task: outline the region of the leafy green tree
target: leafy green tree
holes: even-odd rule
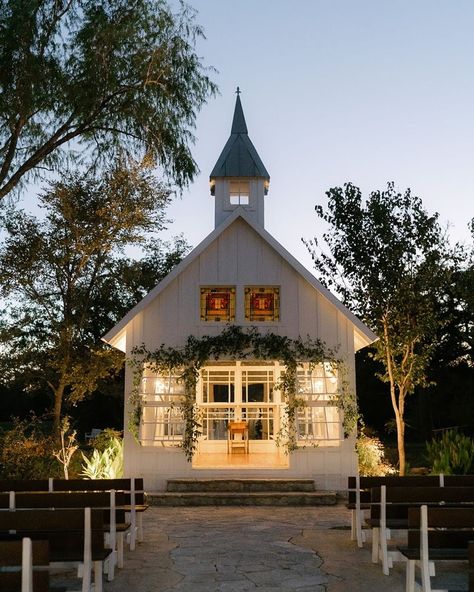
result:
[[[181,188],[192,178],[198,169],[189,149],[197,111],[217,89],[195,51],[195,42],[204,35],[195,21],[195,12],[183,2],[175,13],[164,0],[0,0],[0,199],[7,195],[32,173],[62,170],[66,162],[80,162],[85,155],[99,163],[109,162],[118,149],[162,166],[165,174]]]
[[[55,428],[59,429],[63,406],[75,403],[96,389],[100,381],[112,376],[122,367],[123,357],[101,342],[99,337],[125,313],[118,296],[123,288],[118,281],[124,274],[117,274],[117,269],[125,270],[123,250],[126,246],[143,243],[145,234],[161,229],[165,221],[164,210],[171,195],[146,169],[133,165],[126,168],[117,166],[99,179],[90,173],[54,183],[39,198],[45,217],[40,219],[12,208],[3,217],[6,234],[0,253],[0,294],[7,304],[0,327],[0,363],[4,381],[18,382],[19,376],[25,386],[47,385],[53,396],[53,413]],[[134,296],[141,296],[135,285],[133,296],[124,299],[123,305],[129,305]],[[110,309],[115,296],[120,304]]]
[[[459,256],[440,306],[440,313],[443,323],[439,328],[436,340],[437,345],[430,364],[429,374],[436,383],[428,389],[417,389],[417,408],[412,410],[408,419],[410,423],[419,421],[417,433],[422,433],[425,440],[432,439],[432,429],[449,428],[455,426],[469,434],[474,434],[474,400],[472,395],[474,391],[474,243],[469,245],[459,246],[457,252]]]
[[[446,323],[440,336],[439,358],[452,366],[458,364],[465,363],[470,367],[474,367],[474,219],[469,223],[473,241],[471,245],[459,249],[460,256],[451,278],[451,282],[445,300],[441,305],[446,319]]]
[[[374,358],[382,363],[384,371],[379,377],[389,384],[390,396],[396,423],[400,474],[405,474],[405,410],[406,398],[416,387],[428,385],[427,368],[435,346],[440,323],[439,302],[443,297],[450,272],[450,255],[436,215],[429,215],[423,208],[421,200],[408,190],[403,194],[396,191],[393,184],[389,183],[385,191],[373,191],[364,203],[360,189],[349,183],[342,187],[331,188],[327,193],[328,200],[327,209],[316,205],[316,215],[328,225],[328,229],[323,235],[323,248],[319,247],[317,239],[306,242],[323,282],[341,296],[344,303],[352,309],[379,337],[373,347]]]

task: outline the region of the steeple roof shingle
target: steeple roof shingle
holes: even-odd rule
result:
[[[211,180],[217,177],[262,177],[268,180],[271,178],[249,137],[244,115],[239,94],[238,92],[236,101],[230,137],[224,147],[210,175]]]

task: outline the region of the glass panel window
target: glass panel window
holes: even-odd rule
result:
[[[210,287],[208,288],[201,288],[200,303],[200,317],[202,321],[231,321],[235,320],[235,287]]]
[[[273,401],[274,372],[273,368],[264,368],[257,370],[251,370],[243,369],[241,374],[242,378],[242,401],[251,403],[256,402],[268,403]]]
[[[243,180],[239,179],[230,181],[229,182],[230,205],[249,205],[249,180]]]
[[[239,362],[233,366],[218,366],[206,367],[201,370],[200,385],[198,396],[199,411],[203,419],[203,437],[209,440],[222,440],[226,434],[229,421],[242,421],[247,423],[249,440],[272,440],[275,436],[276,410],[274,389],[276,380],[275,367],[269,364],[265,366],[250,365],[242,366]]]
[[[180,405],[184,390],[184,385],[177,375],[159,375],[146,368],[142,379],[140,391],[142,410],[142,418],[140,428],[140,440],[143,445],[154,445],[159,442],[163,444],[170,444],[181,440],[184,432],[184,422]]]
[[[234,392],[235,372],[223,369],[221,370],[202,370],[202,395],[204,403],[227,403],[234,402]]]
[[[249,321],[278,321],[280,317],[280,290],[276,287],[245,287],[245,318]]]
[[[227,427],[229,422],[234,420],[234,408],[214,407],[206,407],[201,410],[202,416],[202,434],[205,440],[227,440]]]
[[[316,442],[328,445],[338,445],[342,437],[342,433],[340,413],[333,400],[338,391],[338,382],[337,371],[329,361],[312,366],[306,364],[297,371],[298,394],[305,403],[304,407],[298,408],[296,423],[298,438],[301,443],[308,442]]]

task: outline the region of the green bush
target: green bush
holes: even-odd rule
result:
[[[455,429],[451,429],[445,431],[441,436],[426,443],[427,454],[430,465],[434,474],[459,475],[474,473],[474,440],[466,436]]]
[[[104,451],[112,445],[115,439],[121,440],[122,436],[122,432],[113,428],[106,428],[101,431],[99,435],[92,439],[91,443],[92,447],[100,452]]]
[[[396,473],[395,469],[385,458],[384,448],[382,442],[377,438],[373,436],[369,436],[362,432],[358,436],[356,443],[356,450],[358,457],[359,474],[362,476],[381,476]]]
[[[123,442],[115,437],[110,441],[110,445],[102,451],[94,449],[92,455],[89,457],[82,453],[83,460],[82,475],[87,479],[108,479],[119,478],[123,476]]]
[[[0,477],[4,479],[29,479],[55,477],[61,477],[61,470],[53,455],[55,444],[53,437],[43,432],[43,424],[39,418],[35,416],[28,420],[13,419],[13,427],[0,434]]]

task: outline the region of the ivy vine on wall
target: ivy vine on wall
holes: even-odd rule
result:
[[[343,427],[345,436],[355,432],[358,416],[355,395],[350,388],[346,364],[336,356],[336,351],[328,349],[322,341],[308,338],[304,341],[300,338],[295,339],[270,333],[261,334],[256,327],[245,329],[238,326],[228,326],[218,335],[199,338],[189,336],[184,346],[178,348],[162,345],[154,351],[148,351],[144,345],[133,348],[132,359],[128,361],[134,371],[133,387],[129,400],[131,410],[129,414],[129,429],[139,443],[139,430],[142,414],[140,387],[145,367],[160,375],[177,375],[184,385],[184,393],[180,405],[185,425],[181,446],[188,460],[192,460],[201,431],[201,426],[196,405],[196,388],[200,369],[210,362],[222,359],[232,361],[249,359],[253,361],[279,361],[285,368],[276,387],[280,389],[286,408],[286,415],[276,443],[285,446],[287,451],[291,452],[297,448],[296,417],[298,409],[306,404],[298,394],[297,381],[297,369],[307,362],[312,367],[323,362],[330,362],[338,370],[339,388],[332,402],[343,411]]]

